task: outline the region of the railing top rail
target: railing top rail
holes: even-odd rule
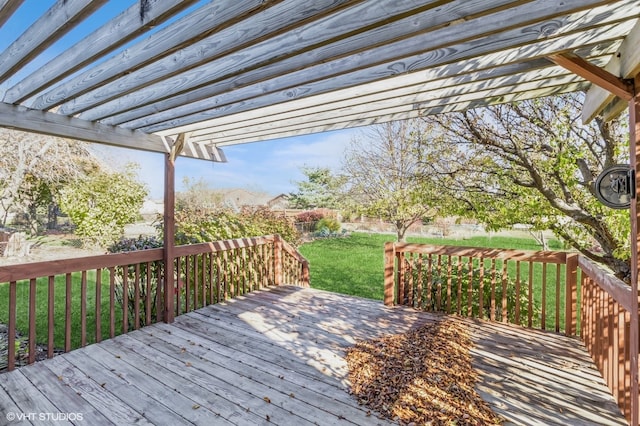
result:
[[[584,256],[580,255],[578,258],[578,265],[584,274],[591,278],[597,285],[610,295],[619,304],[628,312],[632,312],[634,308],[632,306],[632,288],[627,284]]]
[[[163,260],[163,248],[158,248],[121,253],[82,257],[4,266],[0,268],[0,283],[24,280],[46,276],[54,276],[86,270],[100,269]],[[258,237],[234,239],[189,245],[177,246],[174,250],[175,257],[230,250],[240,248],[256,246],[273,243],[276,237],[272,235]],[[301,261],[307,261],[283,240],[285,250]]]
[[[212,242],[178,246],[174,248],[174,255],[175,257],[199,254],[211,252],[211,253],[230,250],[234,249],[251,247],[273,243],[275,239],[275,235],[264,236],[248,238],[231,239]]]
[[[163,249],[159,248],[130,252],[73,258],[4,266],[0,268],[0,282],[9,282],[46,276],[51,276],[65,274],[79,271],[114,267],[162,260]]]
[[[541,262],[559,264],[565,264],[568,253],[564,252],[548,251],[509,250],[501,249],[436,245],[409,243],[399,243],[397,242],[393,243],[395,252],[400,252],[422,254],[432,254],[452,256],[481,258],[537,262]]]
[[[307,264],[309,263],[307,259],[303,256],[292,246],[287,242],[285,240],[281,240],[282,242],[282,249],[301,263]]]

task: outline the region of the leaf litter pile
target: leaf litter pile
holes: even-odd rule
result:
[[[472,367],[470,351],[472,344],[467,327],[451,319],[443,319],[402,334],[389,335],[378,339],[359,342],[347,351],[347,360],[351,385],[351,393],[357,397],[360,403],[385,417],[406,425],[492,425],[501,423],[500,419],[474,390],[477,377]]]

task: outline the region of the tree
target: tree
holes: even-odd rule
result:
[[[617,121],[605,123],[598,119],[586,126],[580,123],[583,94],[578,93],[544,98],[425,118],[426,122],[435,126],[442,135],[439,143],[448,146],[447,154],[427,162],[432,169],[430,175],[439,175],[438,185],[448,197],[458,201],[451,207],[459,213],[477,218],[491,229],[506,228],[518,223],[531,225],[534,230],[550,229],[569,245],[590,258],[608,266],[620,277],[629,277],[629,224],[628,211],[608,209],[594,197],[594,180],[604,168],[617,163],[628,163],[627,145],[625,125]]]
[[[76,226],[76,235],[83,238],[85,242],[105,247],[122,237],[125,224],[132,223],[138,218],[140,209],[147,194],[145,186],[137,181],[133,165],[129,165],[124,172],[97,172],[66,187],[61,191],[60,204],[63,211],[67,213]]]
[[[206,211],[215,209],[219,207],[223,204],[223,197],[221,193],[211,188],[207,182],[203,178],[193,181],[189,178],[185,176],[183,183],[186,189],[176,194],[176,210]]]
[[[341,205],[341,194],[345,183],[344,178],[333,174],[329,168],[315,167],[303,167],[302,171],[308,180],[296,182],[299,191],[295,193],[290,193],[289,201],[293,207],[302,209],[319,208],[339,209]]]
[[[361,213],[381,218],[392,223],[395,227],[398,241],[404,241],[407,228],[433,212],[430,201],[424,196],[426,170],[419,151],[415,148],[427,142],[431,135],[429,127],[419,120],[386,123],[372,126],[359,137],[353,140],[346,153],[343,165],[343,172],[348,183],[349,194]]]
[[[98,162],[89,150],[88,145],[80,142],[6,129],[0,129],[0,144],[3,154],[0,158],[0,226],[6,226],[11,212],[16,213],[26,220],[34,234],[42,224],[39,218],[43,210],[46,211],[55,201],[58,193],[63,186],[99,168]]]

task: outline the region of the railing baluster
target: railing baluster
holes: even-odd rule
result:
[[[427,311],[434,311],[432,302],[433,294],[433,258],[431,254],[428,255],[427,284],[426,296],[427,298]]]
[[[530,260],[528,263],[528,304],[527,323],[530,328],[533,326],[533,268],[533,264]]]
[[[112,339],[115,335],[115,282],[115,268],[113,267],[108,268],[109,272],[109,335]]]
[[[555,314],[555,331],[560,333],[560,311],[561,313],[560,307],[562,295],[561,292],[561,286],[560,275],[561,269],[560,265],[556,265],[556,276],[555,281],[556,291]],[[571,335],[570,331],[566,327],[567,323],[565,317],[565,331],[569,332],[569,335]],[[570,303],[570,301],[566,299],[565,295],[565,304]],[[567,310],[565,308],[565,313]],[[567,283],[564,284],[567,285]]]
[[[520,278],[521,276],[520,261],[516,261],[516,288],[515,311],[515,323],[519,325],[520,323],[520,314],[521,304],[520,299],[521,287]]]
[[[542,282],[541,305],[541,329],[546,330],[546,314],[547,294],[546,296],[547,290],[547,264],[543,262],[542,267]]]
[[[72,289],[72,277],[70,272],[65,275],[65,282],[66,286],[65,290],[65,338],[64,351],[68,353],[71,349],[71,331],[72,323],[71,325]]]
[[[29,309],[28,316],[29,314],[28,337],[28,364],[32,364],[35,360],[36,342],[36,279],[32,278],[29,283]]]
[[[151,300],[153,292],[152,289],[152,266],[150,261],[145,263],[146,268],[145,284],[145,298],[144,303],[145,309],[145,325],[150,325],[152,321],[152,302]]]
[[[479,284],[478,305],[478,318],[484,319],[484,258],[480,256],[479,261]]]
[[[134,268],[134,312],[134,329],[140,329],[140,287],[141,283],[140,272],[140,264],[136,264]]]
[[[489,317],[491,321],[495,321],[496,313],[496,300],[495,302],[496,294],[496,259],[492,257],[491,262],[491,288],[490,309],[490,313]]]
[[[194,285],[193,290],[193,310],[199,309],[199,264],[197,255],[192,255],[193,267],[193,281]]]
[[[461,316],[462,310],[462,279],[463,263],[462,256],[457,256],[457,274],[458,278],[457,283],[458,288],[457,301],[457,314]]]
[[[102,269],[96,269],[95,274],[96,274],[95,283],[95,342],[97,343],[101,342],[102,338]]]
[[[80,301],[80,319],[81,327],[80,331],[81,343],[80,342],[81,347],[87,346],[86,335],[87,329],[86,325],[87,305],[86,303],[87,299],[87,271],[83,270],[81,273],[81,281],[80,286],[81,290]]]
[[[451,308],[452,286],[452,256],[448,256],[447,259],[447,292],[446,297],[447,295],[446,306],[446,311],[447,313],[451,313]]]
[[[47,355],[48,358],[52,358],[54,353],[54,337],[55,299],[55,276],[48,276],[48,309],[47,326],[48,332]]]
[[[468,297],[467,304],[467,317],[473,317],[473,308],[472,304],[473,300],[473,257],[469,256],[468,261],[468,283],[467,294],[468,292],[467,299]]]
[[[11,371],[15,369],[16,341],[16,307],[17,301],[16,292],[17,282],[12,280],[9,284],[9,306],[8,329],[8,352],[7,356],[8,364],[8,370]]]
[[[421,309],[425,309],[423,302],[423,255],[419,253],[417,260],[417,307]]]
[[[508,302],[508,259],[504,259],[502,265],[502,323],[509,323]]]
[[[129,308],[128,310],[129,301],[128,294],[129,290],[128,277],[128,270],[130,266],[126,265],[121,267],[123,272],[122,277],[123,277],[122,282],[122,315],[122,333],[127,333],[129,327],[128,320]]]

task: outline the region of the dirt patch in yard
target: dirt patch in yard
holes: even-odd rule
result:
[[[346,359],[349,367],[349,378],[352,385],[351,391],[358,401],[383,417],[396,421],[403,425],[487,425],[500,424],[501,420],[480,397],[475,390],[476,374],[472,367],[470,351],[472,344],[467,327],[453,319],[444,318],[406,333],[386,336],[378,339],[360,342],[348,350]]]

